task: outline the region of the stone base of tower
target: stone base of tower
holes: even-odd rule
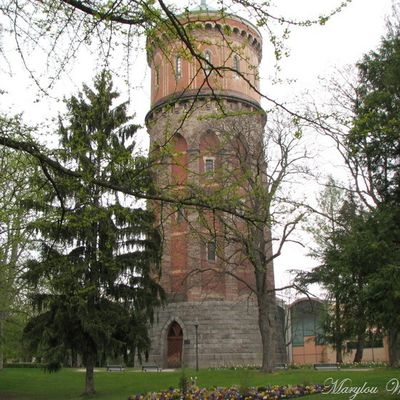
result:
[[[193,302],[171,303],[158,311],[154,324],[150,330],[152,346],[149,356],[148,362],[166,368],[182,367],[195,368],[197,358],[199,368],[214,367],[243,366],[252,365],[261,367],[262,353],[261,339],[257,319],[257,305],[253,302],[204,301],[202,302]],[[275,356],[275,362],[285,362],[285,356],[279,351]],[[281,335],[276,335],[278,339],[282,340]],[[196,325],[197,327],[197,346],[196,343]],[[282,349],[281,343],[277,348]],[[196,357],[196,346],[198,356]]]

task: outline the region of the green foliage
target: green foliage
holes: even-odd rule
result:
[[[58,131],[61,147],[57,152],[59,159],[66,165],[71,165],[83,175],[80,180],[47,171],[47,182],[48,193],[43,203],[33,202],[29,205],[38,211],[38,216],[29,228],[40,237],[42,244],[40,258],[30,260],[26,265],[26,271],[23,277],[29,291],[29,298],[37,313],[25,327],[25,335],[31,346],[47,362],[49,371],[57,370],[72,353],[81,355],[88,371],[92,370],[99,357],[122,355],[126,357],[136,354],[140,357],[148,351],[150,345],[147,333],[147,323],[152,320],[154,307],[159,305],[163,295],[161,289],[154,279],[158,276],[160,241],[152,213],[142,208],[132,199],[93,184],[93,179],[103,179],[116,184],[130,185],[144,191],[151,189],[151,177],[144,158],[132,156],[134,145],[133,137],[138,127],[130,124],[125,102],[112,108],[118,94],[112,90],[111,76],[104,71],[94,81],[94,91],[85,85],[82,93],[66,101],[68,112],[66,118],[60,119]]]
[[[400,216],[400,211],[397,207],[381,206],[372,213],[366,223],[366,229],[371,230],[371,239],[368,251],[378,267],[371,274],[366,292],[370,307],[375,323],[388,329],[393,328],[400,330],[400,317],[398,312],[400,305],[400,295],[399,291],[400,283]]]
[[[346,339],[359,336],[359,340],[366,340],[367,326],[384,326],[397,317],[389,317],[388,312],[382,310],[388,319],[380,318],[377,309],[383,307],[383,302],[376,302],[379,292],[388,299],[388,293],[377,290],[376,284],[381,278],[388,279],[385,270],[387,265],[392,265],[394,255],[391,243],[388,239],[388,235],[395,235],[396,229],[389,220],[384,221],[388,216],[382,216],[379,209],[374,212],[357,212],[354,204],[344,202],[338,221],[342,221],[340,227],[330,235],[321,257],[322,264],[312,272],[311,278],[323,284],[329,291],[335,304],[329,309],[325,321],[325,338],[334,345]],[[392,303],[397,298],[394,293],[388,302]]]
[[[46,365],[41,363],[19,362],[21,363],[5,363],[5,367],[8,368],[45,368]]]
[[[245,397],[247,393],[248,393],[251,386],[250,382],[251,372],[249,369],[243,369],[242,372],[240,379],[239,391],[241,395]]]
[[[23,330],[26,324],[28,316],[26,311],[27,307],[23,305],[19,300],[10,306],[3,325],[2,340],[3,346],[2,348],[5,361],[18,360],[29,360],[30,353],[23,344]],[[17,286],[14,282],[15,288]]]
[[[39,172],[38,164],[32,158],[5,147],[0,147],[0,242],[0,369],[3,360],[13,360],[23,358],[24,353],[21,340],[23,326],[26,321],[26,313],[30,311],[23,303],[23,292],[18,281],[21,273],[21,266],[29,253],[35,247],[31,236],[26,227],[26,223],[30,218],[30,213],[21,205],[33,197],[40,198],[42,193],[41,189],[35,185],[34,181]],[[13,139],[19,139],[23,138],[29,140],[30,129],[22,124],[20,116],[11,117],[0,115],[0,129],[3,135]]]
[[[190,380],[188,376],[186,374],[184,369],[181,370],[181,375],[179,379],[178,386],[181,391],[184,395],[186,394],[189,388],[190,384]]]
[[[345,195],[344,190],[339,188],[340,184],[334,180],[334,178],[330,176],[326,182],[324,191],[320,195],[318,199],[318,205],[321,215],[316,215],[307,228],[307,231],[311,233],[317,246],[311,250],[310,256],[318,258],[325,246],[333,246],[330,242],[331,236],[336,232],[339,227],[338,219],[340,213],[340,209],[343,203]]]
[[[400,322],[397,311],[400,306],[398,289],[400,281],[400,256],[399,247],[400,235],[398,211],[392,207],[385,208],[381,207],[369,212],[357,212],[355,206],[345,202],[337,221],[341,222],[341,226],[329,235],[320,255],[321,265],[306,276],[309,281],[322,283],[330,294],[334,304],[328,310],[324,321],[325,339],[336,347],[341,345],[346,338],[358,337],[361,346],[368,337],[368,327],[384,327],[387,333],[390,328],[400,329]]]
[[[344,264],[335,260],[341,253],[338,243],[338,238],[345,233],[354,215],[350,216],[350,206],[344,207],[343,204],[345,195],[333,178],[329,177],[325,189],[317,200],[321,214],[316,216],[308,229],[313,236],[317,247],[313,249],[310,255],[319,260],[321,264],[309,273],[300,274],[300,284],[320,283],[325,288],[328,294],[328,305],[322,309],[320,324],[323,330],[319,334],[320,339],[332,345],[337,351],[337,362],[341,362],[342,353],[345,339],[351,335],[350,328],[353,326],[349,312],[352,307],[348,304],[351,299],[348,295],[346,289],[349,281],[343,278],[350,272]],[[334,307],[330,307],[329,303],[334,303]]]
[[[348,152],[359,161],[360,165],[370,173],[371,184],[379,200],[384,202],[393,200],[400,201],[400,177],[398,161],[400,154],[400,100],[398,94],[400,90],[400,38],[398,33],[383,39],[381,44],[377,51],[373,51],[364,56],[363,60],[357,65],[359,73],[360,82],[357,88],[357,97],[353,127],[347,138]]]

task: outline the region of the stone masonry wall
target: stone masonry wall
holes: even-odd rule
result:
[[[183,343],[182,366],[191,368],[195,368],[196,356],[195,324],[198,323],[198,342],[199,368],[216,367],[232,365],[261,365],[261,339],[257,323],[257,309],[255,304],[250,302],[205,301],[203,302],[192,302],[172,303],[158,312],[158,319],[151,330],[152,348],[149,362],[153,362],[165,368],[167,345],[167,331],[173,321],[178,322],[183,331]]]
[[[262,354],[261,338],[257,320],[257,305],[253,302],[206,301],[202,302],[190,302],[172,303],[159,311],[154,324],[150,331],[152,346],[148,363],[154,363],[166,369],[167,333],[172,321],[178,322],[183,331],[183,341],[182,366],[188,368],[194,368],[196,364],[196,347],[195,324],[198,324],[198,357],[199,368],[254,365],[261,366]],[[286,361],[285,354],[281,352],[283,344],[283,338],[279,336],[276,338],[278,352],[274,355],[277,363]]]

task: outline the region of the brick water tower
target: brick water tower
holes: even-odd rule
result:
[[[262,38],[258,28],[243,18],[211,9],[202,1],[200,7],[178,17],[179,24],[183,27],[194,51],[203,56],[199,61],[182,41],[171,37],[166,27],[148,39],[148,62],[151,69],[151,109],[145,119],[151,142],[150,152],[158,161],[154,171],[157,186],[170,196],[185,199],[198,196],[198,190],[202,188],[203,192],[220,190],[219,171],[227,171],[231,167],[230,146],[222,136],[220,127],[223,116],[253,115],[252,129],[254,137],[262,142],[265,122],[265,115],[260,106],[260,97],[258,93],[258,69],[262,56]],[[168,304],[158,312],[158,316],[151,330],[152,347],[148,361],[164,367],[202,367],[232,365],[261,364],[261,338],[258,325],[256,300],[245,283],[254,284],[254,274],[244,258],[236,270],[236,277],[226,273],[226,260],[236,249],[225,245],[209,228],[211,213],[204,217],[196,208],[165,203],[155,205],[164,239],[161,283],[167,294]],[[270,289],[274,287],[273,268],[270,264],[267,280]],[[217,224],[216,230],[220,232],[223,228]]]

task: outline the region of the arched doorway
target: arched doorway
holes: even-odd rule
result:
[[[170,326],[168,330],[167,339],[167,368],[181,368],[182,356],[183,332],[181,326],[175,321],[173,321]]]

